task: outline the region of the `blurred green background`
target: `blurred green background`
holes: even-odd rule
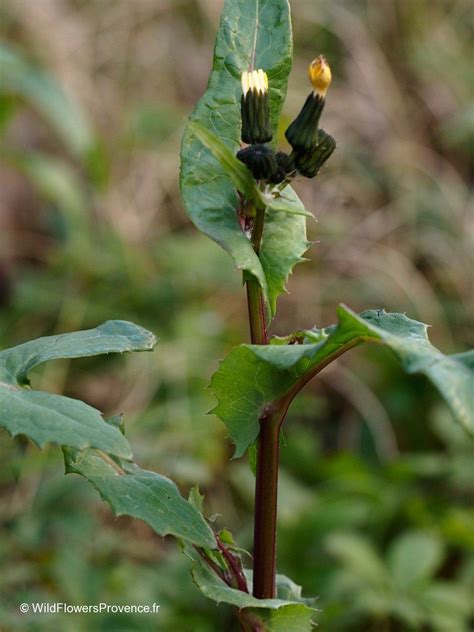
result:
[[[178,189],[179,145],[185,119],[205,89],[222,0],[4,0],[0,5],[0,348],[39,336],[92,327],[109,318],[129,319],[157,333],[161,339],[155,353],[113,358],[50,363],[33,374],[35,387],[82,398],[110,415],[122,412],[138,463],[176,479],[184,493],[197,480],[219,527],[230,526],[242,547],[251,547],[253,480],[246,460],[228,461],[232,453],[223,424],[205,413],[214,403],[206,387],[218,362],[235,344],[248,339],[245,301],[239,277],[225,253],[195,230],[183,211]],[[474,346],[471,324],[473,228],[469,209],[470,148],[474,134],[471,23],[474,11],[472,0],[300,0],[293,2],[295,56],[282,127],[294,117],[308,92],[306,64],[320,52],[327,54],[334,76],[322,124],[338,141],[337,152],[316,180],[296,182],[296,189],[319,222],[310,222],[311,261],[297,268],[273,326],[273,334],[334,322],[335,305],[342,300],[355,310],[381,306],[429,323],[432,341],[447,353]],[[352,351],[307,388],[292,407],[285,428],[280,490],[278,568],[304,587],[304,595],[319,595],[318,628],[324,632],[470,631],[474,623],[474,447],[453,422],[447,409],[424,379],[405,376],[388,352],[378,348]],[[205,600],[192,586],[187,562],[173,542],[160,539],[143,523],[113,516],[86,481],[75,476],[64,477],[60,451],[52,447],[44,452],[22,439],[0,433],[0,630],[79,631],[149,630],[207,632],[236,629],[230,609]],[[79,603],[160,603],[159,616],[20,616],[18,603],[35,601]]]

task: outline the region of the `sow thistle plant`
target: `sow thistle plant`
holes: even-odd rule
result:
[[[0,352],[0,424],[13,435],[25,435],[42,448],[47,443],[62,445],[67,472],[77,473],[89,480],[116,515],[127,515],[146,521],[160,536],[173,535],[191,562],[193,581],[207,598],[233,606],[242,630],[257,632],[278,630],[303,632],[311,630],[318,615],[312,599],[302,598],[300,586],[276,572],[276,534],[278,469],[281,427],[293,399],[308,382],[335,359],[359,344],[370,342],[388,347],[408,373],[422,373],[432,382],[467,432],[474,435],[470,390],[473,384],[474,351],[446,356],[428,342],[427,326],[402,314],[371,310],[358,314],[342,304],[336,308],[337,324],[292,332],[282,337],[269,337],[269,329],[288,277],[309,246],[306,235],[307,212],[290,184],[299,177],[314,178],[335,150],[335,139],[318,126],[331,80],[330,64],[321,55],[308,66],[312,90],[285,134],[290,150],[276,150],[275,138],[292,59],[290,15],[287,0],[267,2],[227,0],[224,6],[208,88],[190,118],[183,137],[181,157],[181,190],[186,210],[194,225],[224,248],[242,272],[247,294],[250,341],[232,349],[210,381],[218,403],[213,412],[224,422],[238,458],[249,452],[255,479],[255,512],[252,568],[246,568],[237,543],[228,529],[216,532],[203,513],[203,498],[195,487],[186,500],[170,478],[137,466],[120,417],[106,420],[97,410],[78,400],[31,390],[27,375],[37,364],[58,358],[74,358],[106,353],[153,350],[156,336],[132,323],[114,320],[87,331],[43,338]]]

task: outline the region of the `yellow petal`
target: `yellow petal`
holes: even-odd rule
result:
[[[268,84],[268,80],[266,74],[262,69],[260,69],[256,72],[258,72],[259,86],[259,91],[263,93],[267,91]]]
[[[322,97],[324,97],[331,82],[332,77],[330,67],[323,55],[321,55],[313,60],[309,66],[308,73],[310,81],[313,87],[314,93]]]

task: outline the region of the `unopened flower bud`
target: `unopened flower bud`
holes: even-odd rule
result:
[[[277,168],[277,165],[274,151],[269,147],[262,144],[253,144],[241,150],[235,156],[246,165],[253,175],[256,180],[265,180],[270,178]]]
[[[313,92],[323,98],[325,98],[328,89],[332,79],[332,76],[330,68],[324,56],[321,55],[312,61],[308,68],[308,75],[313,88]]]
[[[308,73],[313,89],[312,93],[307,97],[305,104],[296,118],[286,131],[286,138],[294,150],[300,152],[312,152],[318,144],[318,125],[325,103],[325,96],[331,81],[331,70],[325,58],[322,55],[312,61],[309,67]]]
[[[336,147],[335,139],[330,135],[326,133],[323,129],[319,129],[319,141],[317,147],[311,152],[296,152],[295,157],[295,166],[299,173],[308,178],[315,177],[323,165],[333,153]]]
[[[272,132],[270,124],[268,84],[268,79],[266,74],[262,69],[247,72],[243,72],[241,77],[243,93],[241,99],[241,106],[242,128],[241,137],[243,142],[250,144],[259,144],[269,142],[272,138]]]
[[[273,184],[278,184],[282,182],[293,175],[296,170],[294,162],[293,157],[283,152],[277,152],[275,157],[276,161],[276,169],[268,180]]]

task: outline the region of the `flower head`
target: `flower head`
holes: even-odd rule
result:
[[[246,96],[249,90],[254,90],[260,93],[268,92],[268,78],[266,73],[261,69],[257,70],[249,71],[244,71],[242,74],[241,79],[243,95]]]
[[[324,56],[320,55],[309,64],[308,73],[312,89],[298,115],[285,132],[286,137],[293,150],[290,154],[275,150],[267,144],[272,138],[269,113],[269,84],[267,74],[261,69],[243,72],[241,76],[242,93],[241,100],[241,111],[242,121],[241,140],[249,146],[241,148],[236,155],[239,160],[246,165],[255,179],[262,185],[269,186],[276,185],[280,190],[298,174],[311,178],[315,176],[334,151],[336,146],[335,139],[317,126],[325,104],[325,96],[331,81],[331,70]]]
[[[325,105],[325,96],[331,81],[331,73],[329,65],[324,57],[321,55],[309,65],[308,73],[313,89],[307,98],[300,112],[296,118],[287,129],[285,134],[287,139],[294,151],[309,153],[313,152],[318,143],[318,126],[319,120]]]
[[[284,152],[279,151],[275,153],[276,167],[269,179],[269,182],[273,184],[278,184],[284,181],[288,181],[295,175],[296,169],[294,163],[294,159],[292,155],[289,155]]]
[[[247,166],[256,180],[268,180],[277,169],[277,164],[274,151],[269,147],[263,144],[253,144],[240,150],[236,155],[237,158]]]
[[[262,69],[250,71],[244,71],[241,76],[242,90],[241,106],[242,126],[241,137],[243,142],[250,144],[260,144],[268,142],[272,139],[272,132],[270,124],[268,84],[268,78],[266,74]]]
[[[313,93],[323,98],[324,98],[331,82],[332,76],[330,68],[324,56],[322,55],[313,60],[308,67],[308,75],[313,88]]]
[[[336,147],[336,143],[333,137],[322,129],[318,129],[319,137],[318,144],[312,152],[304,153],[296,153],[295,158],[295,165],[298,172],[302,175],[308,178],[312,178],[317,175],[320,169],[333,153]]]

